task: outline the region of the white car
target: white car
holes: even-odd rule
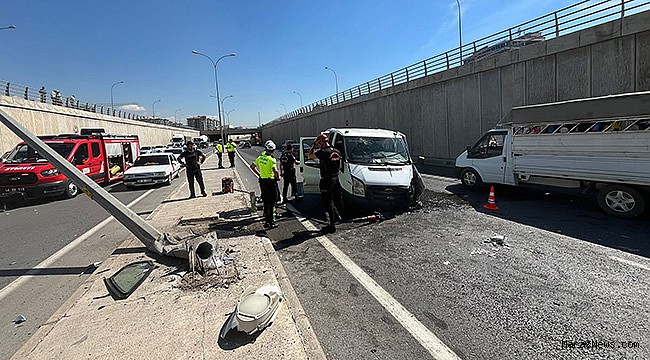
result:
[[[174,154],[168,153],[155,153],[142,155],[135,160],[134,165],[125,171],[123,182],[127,189],[131,189],[137,186],[159,184],[170,185],[174,177],[178,177],[181,166]]]
[[[165,152],[174,154],[177,160],[178,160],[179,155],[185,150],[182,148],[167,148],[165,151]]]
[[[140,154],[147,154],[152,153],[154,148],[150,146],[144,146],[140,148]]]

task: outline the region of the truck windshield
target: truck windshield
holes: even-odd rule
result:
[[[405,142],[402,138],[358,137],[345,137],[345,146],[348,160],[352,163],[361,164],[394,165],[403,165],[410,164],[410,159]]]
[[[145,166],[164,165],[168,165],[169,163],[169,157],[166,155],[160,155],[158,156],[148,156],[138,157],[135,162],[133,166]]]
[[[7,163],[25,163],[44,162],[48,162],[48,160],[27,144],[22,144],[15,148],[5,161]],[[45,143],[52,149],[65,158],[67,158],[76,144],[70,143]]]

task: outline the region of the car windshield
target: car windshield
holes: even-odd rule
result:
[[[169,157],[166,155],[162,155],[158,156],[146,156],[138,157],[135,162],[133,166],[146,166],[165,165],[169,164]]]
[[[348,160],[352,163],[361,164],[394,165],[404,165],[410,163],[410,159],[405,142],[402,138],[396,137],[392,138],[370,137],[345,137],[345,147]]]
[[[48,162],[48,160],[27,144],[23,144],[18,146],[10,153],[5,161],[7,163],[23,163],[44,162]],[[75,145],[74,143],[45,143],[51,148],[55,150],[59,154],[65,158],[67,158]]]

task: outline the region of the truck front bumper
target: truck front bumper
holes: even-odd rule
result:
[[[25,198],[40,198],[57,196],[63,194],[66,190],[66,181],[56,181],[47,183],[17,187],[0,187],[0,198],[4,198],[14,196],[21,196]]]
[[[345,191],[342,191],[346,202],[356,208],[371,210],[394,210],[407,208],[412,204],[413,192],[411,188],[405,187],[370,186],[366,186],[366,196],[364,197],[357,196],[350,194]]]

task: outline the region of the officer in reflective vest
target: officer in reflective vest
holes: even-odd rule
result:
[[[274,218],[274,207],[277,200],[277,184],[279,177],[276,160],[273,156],[276,146],[272,140],[268,140],[265,144],[266,151],[261,154],[250,166],[253,171],[259,176],[259,183],[261,192],[261,196],[264,206],[263,214],[265,222],[264,227],[271,228],[277,227]]]
[[[225,146],[228,153],[229,163],[230,161],[230,168],[235,167],[234,160],[235,162],[235,153],[236,147],[232,139],[227,142]]]
[[[224,151],[224,147],[222,143],[222,140],[220,140],[216,145],[216,147],[215,147],[218,159],[218,168],[222,169],[223,168],[224,168],[222,164],[222,156]]]

